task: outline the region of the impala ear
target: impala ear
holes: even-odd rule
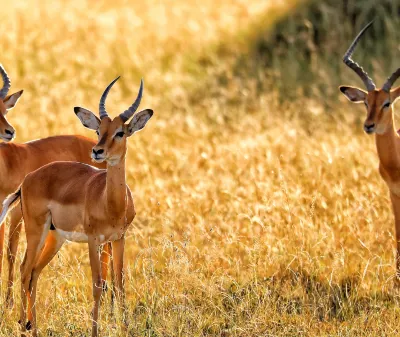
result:
[[[393,104],[400,96],[400,86],[397,87],[390,91],[390,99]]]
[[[149,109],[145,109],[135,114],[131,120],[127,126],[126,124],[126,134],[129,138],[132,134],[143,129],[148,121],[152,116],[153,114],[153,110]]]
[[[100,123],[100,119],[96,116],[91,111],[81,107],[74,107],[74,111],[77,116],[80,120],[83,125],[88,128],[96,131],[99,127],[101,122]]]
[[[3,101],[4,104],[6,109],[6,113],[15,106],[19,99],[23,93],[23,90],[20,91],[15,93],[7,96]]]
[[[364,102],[367,96],[367,92],[361,89],[355,87],[345,86],[340,86],[339,89],[350,101],[356,103],[360,103]]]

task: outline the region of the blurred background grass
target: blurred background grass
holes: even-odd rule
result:
[[[374,18],[375,22],[353,57],[362,64],[379,85],[398,65],[400,40],[398,31],[400,1],[345,0],[299,1],[212,0],[194,1],[72,1],[42,2],[29,0],[22,2],[0,2],[6,10],[0,13],[3,32],[2,62],[12,79],[12,90],[26,89],[22,99],[7,117],[17,130],[17,141],[21,142],[51,135],[76,133],[96,137],[80,125],[72,110],[77,104],[96,111],[99,98],[106,84],[118,74],[123,77],[110,94],[107,103],[108,111],[114,115],[124,110],[135,97],[141,76],[145,81],[145,96],[141,107],[153,107],[155,115],[148,127],[129,141],[127,178],[136,200],[137,216],[127,238],[127,288],[130,317],[129,336],[398,336],[399,296],[392,288],[394,269],[394,227],[387,190],[377,171],[378,160],[373,139],[362,133],[363,107],[350,105],[337,90],[339,84],[361,85],[360,81],[341,61],[344,52],[361,27]],[[86,245],[67,244],[42,275],[38,292],[38,321],[42,336],[87,336],[90,326],[91,288]],[[5,277],[0,304],[0,336],[16,335],[18,310],[8,311],[3,306]],[[107,299],[102,307],[101,330],[104,336],[123,335],[111,315]]]

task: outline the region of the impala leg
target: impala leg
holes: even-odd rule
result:
[[[114,312],[114,308],[115,290],[115,275],[113,258],[111,255],[111,261],[110,265],[111,271],[111,285],[112,289],[111,294],[111,314],[115,313]],[[112,244],[110,241],[109,245],[112,253]]]
[[[122,311],[122,318],[125,325],[128,325],[126,314],[125,292],[124,285],[124,273],[123,269],[124,259],[124,254],[125,238],[123,237],[120,239],[112,242],[113,258],[113,265],[115,277],[115,290],[117,301]]]
[[[26,322],[27,300],[29,303],[29,316],[32,316],[32,305],[30,297],[30,291],[29,291],[33,267],[35,263],[36,253],[39,247],[41,239],[40,235],[33,236],[35,237],[30,237],[27,243],[27,247],[24,259],[21,265],[21,301],[20,320],[19,322],[21,326],[22,335],[23,337],[26,327]],[[33,336],[36,336],[36,332],[37,331],[33,330]],[[30,317],[31,321],[33,319]],[[27,327],[30,328],[30,326]]]
[[[396,285],[400,286],[400,197],[397,196],[392,193],[390,193],[392,205],[395,221],[395,226],[396,248],[396,276],[395,281]]]
[[[94,302],[92,312],[92,337],[98,337],[98,322],[100,301],[102,290],[101,263],[100,265],[99,250],[100,246],[97,239],[89,236],[89,252],[90,262],[92,274],[92,280],[93,294]]]
[[[41,272],[50,262],[60,249],[66,240],[57,233],[57,232],[53,230],[48,233],[45,244],[44,248],[32,271],[32,275],[29,289],[31,306],[31,315],[32,316],[28,315],[28,322],[26,326],[28,330],[30,326],[31,328],[36,327],[36,299],[37,283]]]
[[[14,276],[16,255],[18,246],[20,233],[22,225],[22,213],[20,207],[16,207],[11,211],[10,216],[9,238],[7,250],[8,272],[8,281],[6,299],[6,304],[9,308],[13,306],[13,289],[12,291]]]
[[[5,229],[5,221],[4,223],[0,225],[0,278],[2,274],[3,256],[4,245]]]
[[[4,242],[5,236],[6,218],[2,224],[0,224],[0,284],[1,282],[3,260]],[[1,194],[0,197],[1,202],[5,199],[7,195]]]
[[[38,224],[25,217],[27,246],[24,259],[21,265],[21,299],[20,322],[23,337],[27,327],[32,330],[32,336],[37,337],[37,328],[35,323],[36,311],[35,304],[32,300],[31,295],[31,291],[32,273],[37,261],[40,256],[50,224],[49,222],[50,218],[46,216],[41,224]],[[27,300],[28,302],[28,315],[30,324],[26,325],[26,318]]]
[[[107,283],[108,265],[109,265],[112,253],[111,248],[111,243],[107,243],[103,245],[100,259],[101,263],[101,267],[102,287],[103,291],[107,291],[108,287],[107,288]]]

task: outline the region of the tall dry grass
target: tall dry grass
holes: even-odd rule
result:
[[[296,1],[283,1],[277,4],[254,1],[131,1],[116,0],[111,3],[104,1],[42,2],[4,3],[0,18],[4,34],[1,60],[12,78],[14,90],[25,89],[23,97],[7,119],[16,127],[20,142],[50,135],[74,133],[93,135],[85,131],[72,113],[73,106],[80,105],[95,109],[104,86],[119,73],[123,78],[110,94],[107,104],[110,114],[122,112],[134,97],[141,77],[145,78],[145,95],[142,106],[154,108],[155,116],[147,128],[129,141],[127,181],[136,197],[137,216],[127,236],[126,269],[126,287],[129,310],[129,336],[398,336],[399,297],[392,287],[394,268],[393,222],[387,191],[377,172],[377,160],[373,139],[362,133],[360,123],[365,111],[349,105],[337,94],[327,111],[325,99],[304,94],[302,81],[297,86],[299,91],[293,100],[271,80],[271,70],[278,74],[286,69],[263,63],[247,63],[258,59],[250,49],[265,17],[265,35],[279,22],[299,8]],[[87,336],[90,328],[91,289],[87,247],[82,244],[67,244],[44,272],[38,288],[38,322],[42,336]],[[5,309],[2,295],[0,302],[0,336],[14,336],[18,330],[18,311]],[[122,336],[118,321],[111,315],[107,296],[101,310],[101,336]],[[325,74],[326,86],[333,92],[336,79]],[[283,64],[295,67],[296,57],[292,61]]]

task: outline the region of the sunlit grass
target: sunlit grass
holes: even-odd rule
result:
[[[259,27],[261,18],[267,14],[280,15],[293,6],[294,2],[226,1],[133,2],[118,0],[112,2],[26,2],[7,5],[8,10],[0,13],[4,35],[1,61],[12,78],[12,90],[26,89],[22,99],[7,117],[17,130],[17,141],[21,142],[49,135],[79,133],[94,136],[85,130],[73,114],[73,106],[80,105],[95,110],[103,87],[119,73],[123,76],[108,97],[107,108],[114,115],[124,110],[134,99],[141,76],[145,81],[145,96],[141,107],[152,107],[156,113],[146,129],[129,140],[127,179],[135,198],[137,215],[127,236],[126,281],[131,336],[374,336],[398,334],[399,299],[392,287],[394,268],[394,228],[387,190],[376,171],[378,163],[373,138],[363,135],[360,122],[365,112],[339,98],[331,103],[336,110],[324,111],[324,100],[301,98],[284,101],[270,81],[267,69],[258,69],[258,80],[235,70],[237,52],[246,52],[246,27]],[[87,246],[67,243],[42,275],[38,291],[38,322],[42,336],[88,336],[90,331],[91,287]],[[12,336],[17,334],[18,306],[11,312],[3,307],[4,281],[0,303],[0,336]],[[120,326],[111,315],[109,298],[101,308],[101,336],[122,336]],[[225,41],[235,40],[237,33],[239,45],[222,50]],[[14,288],[19,305],[19,282]],[[257,83],[261,78],[267,82],[260,87]]]

